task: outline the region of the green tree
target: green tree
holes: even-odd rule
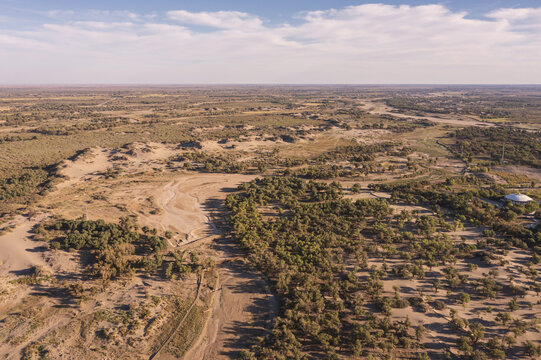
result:
[[[459,298],[458,296],[460,302],[463,306],[464,308],[470,302],[470,298],[469,294],[463,292],[459,294]]]

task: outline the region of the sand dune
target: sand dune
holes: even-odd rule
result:
[[[38,242],[31,240],[32,235],[31,230],[37,223],[43,219],[43,216],[36,219],[30,220],[24,217],[20,216],[14,220],[15,229],[12,231],[0,236],[0,277],[5,276],[14,276],[23,273],[35,266],[48,266],[41,255],[40,247],[44,245],[42,242]]]

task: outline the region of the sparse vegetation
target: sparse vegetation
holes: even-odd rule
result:
[[[521,205],[501,201],[506,194],[520,192],[540,200],[539,175],[539,116],[540,92],[533,88],[403,88],[337,87],[142,88],[0,89],[0,311],[0,348],[27,359],[72,357],[81,359],[143,357],[166,353],[168,357],[198,356],[203,348],[243,359],[507,359],[538,358],[541,353],[538,322],[541,261],[540,212],[536,201]]]

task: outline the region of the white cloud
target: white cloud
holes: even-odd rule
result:
[[[44,14],[49,17],[53,18],[66,17],[72,17],[76,15],[76,12],[72,10],[49,10],[51,11],[46,11]]]
[[[541,8],[504,8],[490,12],[487,16],[492,18],[499,19],[504,19],[513,21],[520,20],[535,20],[539,21],[541,17]]]
[[[522,31],[541,31],[541,8],[528,8],[514,9],[506,8],[494,11],[488,14],[487,17],[501,21],[507,24],[515,30]]]
[[[52,10],[44,12],[45,16],[52,18],[64,19],[67,18],[73,19],[74,18],[88,18],[92,19],[101,18],[101,19],[108,18],[128,18],[134,20],[139,18],[139,15],[133,12],[129,11],[120,11],[98,10],[90,10],[82,12],[75,11],[71,10]]]
[[[441,5],[399,6],[370,4],[337,9],[306,12],[299,15],[299,24],[268,25],[256,15],[233,11],[205,12],[171,11],[162,16],[118,12],[104,13],[101,19],[95,14],[71,16],[67,20],[44,24],[32,30],[0,30],[0,81],[7,83],[399,83],[541,83],[541,9],[502,9],[489,13],[485,19],[470,19],[464,12],[453,12]],[[211,27],[211,31],[200,30],[199,26]]]
[[[262,23],[261,19],[253,15],[247,13],[235,11],[202,12],[195,13],[182,10],[170,11],[167,14],[170,19],[177,21],[181,23],[227,29],[234,29],[247,30],[261,27]]]

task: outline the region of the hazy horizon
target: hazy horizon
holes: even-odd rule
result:
[[[441,87],[495,87],[493,88],[502,87],[521,87],[541,87],[541,83],[525,83],[521,84],[505,83],[484,83],[473,83],[469,84],[465,83],[398,83],[374,83],[370,84],[356,83],[183,83],[86,83],[71,83],[59,84],[51,83],[33,84],[29,83],[11,84],[0,84],[0,88],[78,88],[80,87],[87,88],[117,87],[121,88],[126,87],[142,88],[149,87],[179,88],[186,87],[416,87],[420,88]]]

